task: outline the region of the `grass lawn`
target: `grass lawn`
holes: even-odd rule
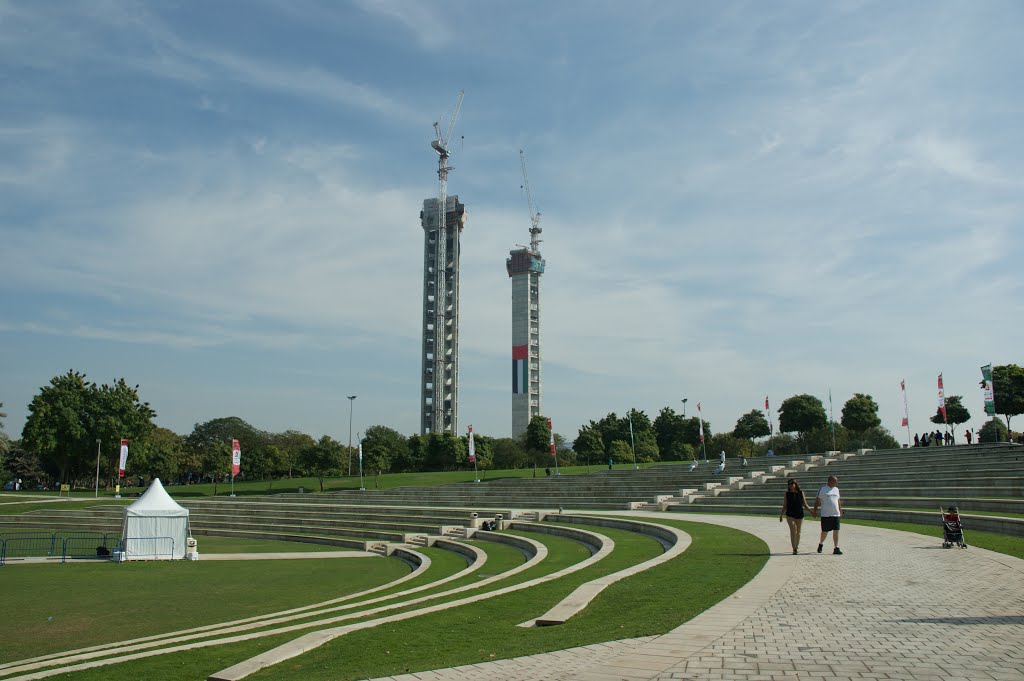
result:
[[[965,520],[964,537],[969,547],[973,546],[990,550],[1024,559],[1024,538],[994,533],[977,531],[971,531]],[[918,524],[862,520],[848,520],[844,518],[843,524],[865,525],[914,533],[933,537],[937,544],[941,544],[943,533],[941,526],[930,526]]]
[[[5,615],[0,621],[1,662],[63,650],[160,633],[304,605],[367,589],[409,574],[409,566],[397,559],[367,558],[266,561],[182,561],[164,562],[10,565],[1,567]]]
[[[474,473],[471,468],[462,471],[401,473],[363,476],[363,486],[368,490],[379,489],[383,490],[406,486],[435,486],[460,483],[473,483]],[[235,481],[234,492],[238,497],[284,493],[297,493],[300,487],[307,493],[320,492],[320,482],[315,477],[252,481]],[[166,490],[173,498],[180,499],[215,496],[226,497],[232,491],[229,483],[204,483],[187,485],[166,485]],[[482,481],[506,478],[531,478],[536,474],[533,468],[518,469],[480,470],[479,474]],[[99,500],[105,503],[131,503],[144,488],[124,485],[121,489],[122,499],[114,500],[114,489],[99,489]],[[358,490],[360,486],[359,475],[324,478],[324,491]],[[561,475],[584,475],[607,470],[607,466],[596,461],[590,465],[558,467]],[[4,513],[5,502],[17,501],[17,495],[24,494],[37,499],[58,497],[58,491],[46,492],[24,492],[0,497],[0,513]],[[92,487],[73,490],[71,500],[96,501]],[[674,462],[639,463],[640,468],[681,463]],[[615,464],[615,470],[632,470],[632,464]],[[544,477],[544,469],[536,470],[537,477]]]
[[[625,532],[586,527],[614,537],[617,551],[591,569],[503,596],[350,634],[307,654],[253,675],[252,680],[329,678],[335,680],[368,678],[543,652],[597,642],[664,633],[704,611],[742,586],[759,571],[768,558],[768,547],[756,537],[728,528],[670,519],[661,522],[679,527],[692,534],[693,544],[682,556],[654,569],[616,583],[597,598],[586,610],[563,626],[523,629],[514,625],[540,615],[580,583],[642,560],[660,551],[649,538]],[[156,657],[73,674],[76,680],[108,679],[112,673],[124,678],[158,678],[169,681],[198,679],[294,638],[297,633]],[[551,550],[545,573],[535,569],[519,579],[535,577],[579,560],[586,552],[578,546],[567,551],[564,538],[530,534]],[[481,543],[489,554],[496,550],[490,543]],[[490,561],[483,571],[491,573]]]

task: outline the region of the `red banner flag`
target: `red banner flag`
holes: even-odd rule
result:
[[[121,439],[120,449],[119,468],[118,477],[122,479],[125,475],[126,462],[128,455],[128,451],[129,439]]]
[[[239,441],[236,439],[232,439],[232,461],[231,474],[233,478],[238,475],[240,471],[240,456],[241,454]]]
[[[468,446],[469,460],[471,463],[475,463],[475,450],[474,437],[473,432],[472,425],[468,425]]]

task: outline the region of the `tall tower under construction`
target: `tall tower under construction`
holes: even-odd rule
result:
[[[425,200],[420,216],[424,235],[423,297],[422,304],[423,342],[421,350],[421,434],[438,433],[456,433],[458,424],[458,365],[460,238],[466,219],[465,209],[456,196],[447,197],[447,182],[450,154],[449,142],[461,108],[464,92],[460,92],[446,131],[443,135],[438,121],[434,123],[435,137],[430,146],[438,153],[439,198]]]
[[[539,236],[542,231],[539,225],[540,215],[534,208],[527,175],[525,154],[520,150],[525,190],[531,222],[529,247],[521,247],[511,252],[506,262],[507,272],[512,281],[512,436],[517,437],[526,431],[531,418],[541,414],[541,355],[540,332],[540,277],[544,273],[545,263],[539,251]]]
[[[440,218],[439,201],[435,198],[425,200],[420,216],[424,234],[423,302],[422,309],[423,336],[421,385],[421,434],[449,432],[456,433],[458,417],[458,373],[460,238],[467,218],[464,204],[460,203],[457,196],[447,197],[447,208],[443,231],[439,227]],[[438,239],[444,239],[444,249],[438,248]],[[440,267],[438,257],[439,252],[443,254]]]

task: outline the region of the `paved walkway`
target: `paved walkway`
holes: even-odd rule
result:
[[[978,549],[942,549],[939,527],[932,537],[850,525],[841,530],[842,556],[832,555],[830,539],[823,554],[815,553],[818,535],[817,522],[807,519],[800,555],[792,555],[786,526],[773,518],[699,515],[675,517],[716,523],[748,531],[767,541],[773,555],[754,581],[715,607],[664,636],[608,643],[520,658],[392,677],[388,681],[636,681],[640,680],[739,681],[839,681],[867,679],[901,679],[907,681],[1024,681],[1024,560]],[[665,518],[665,514],[632,512],[627,515]]]

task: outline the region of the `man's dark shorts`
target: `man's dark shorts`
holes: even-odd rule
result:
[[[827,532],[840,529],[840,517],[821,517],[820,519],[822,532]]]

